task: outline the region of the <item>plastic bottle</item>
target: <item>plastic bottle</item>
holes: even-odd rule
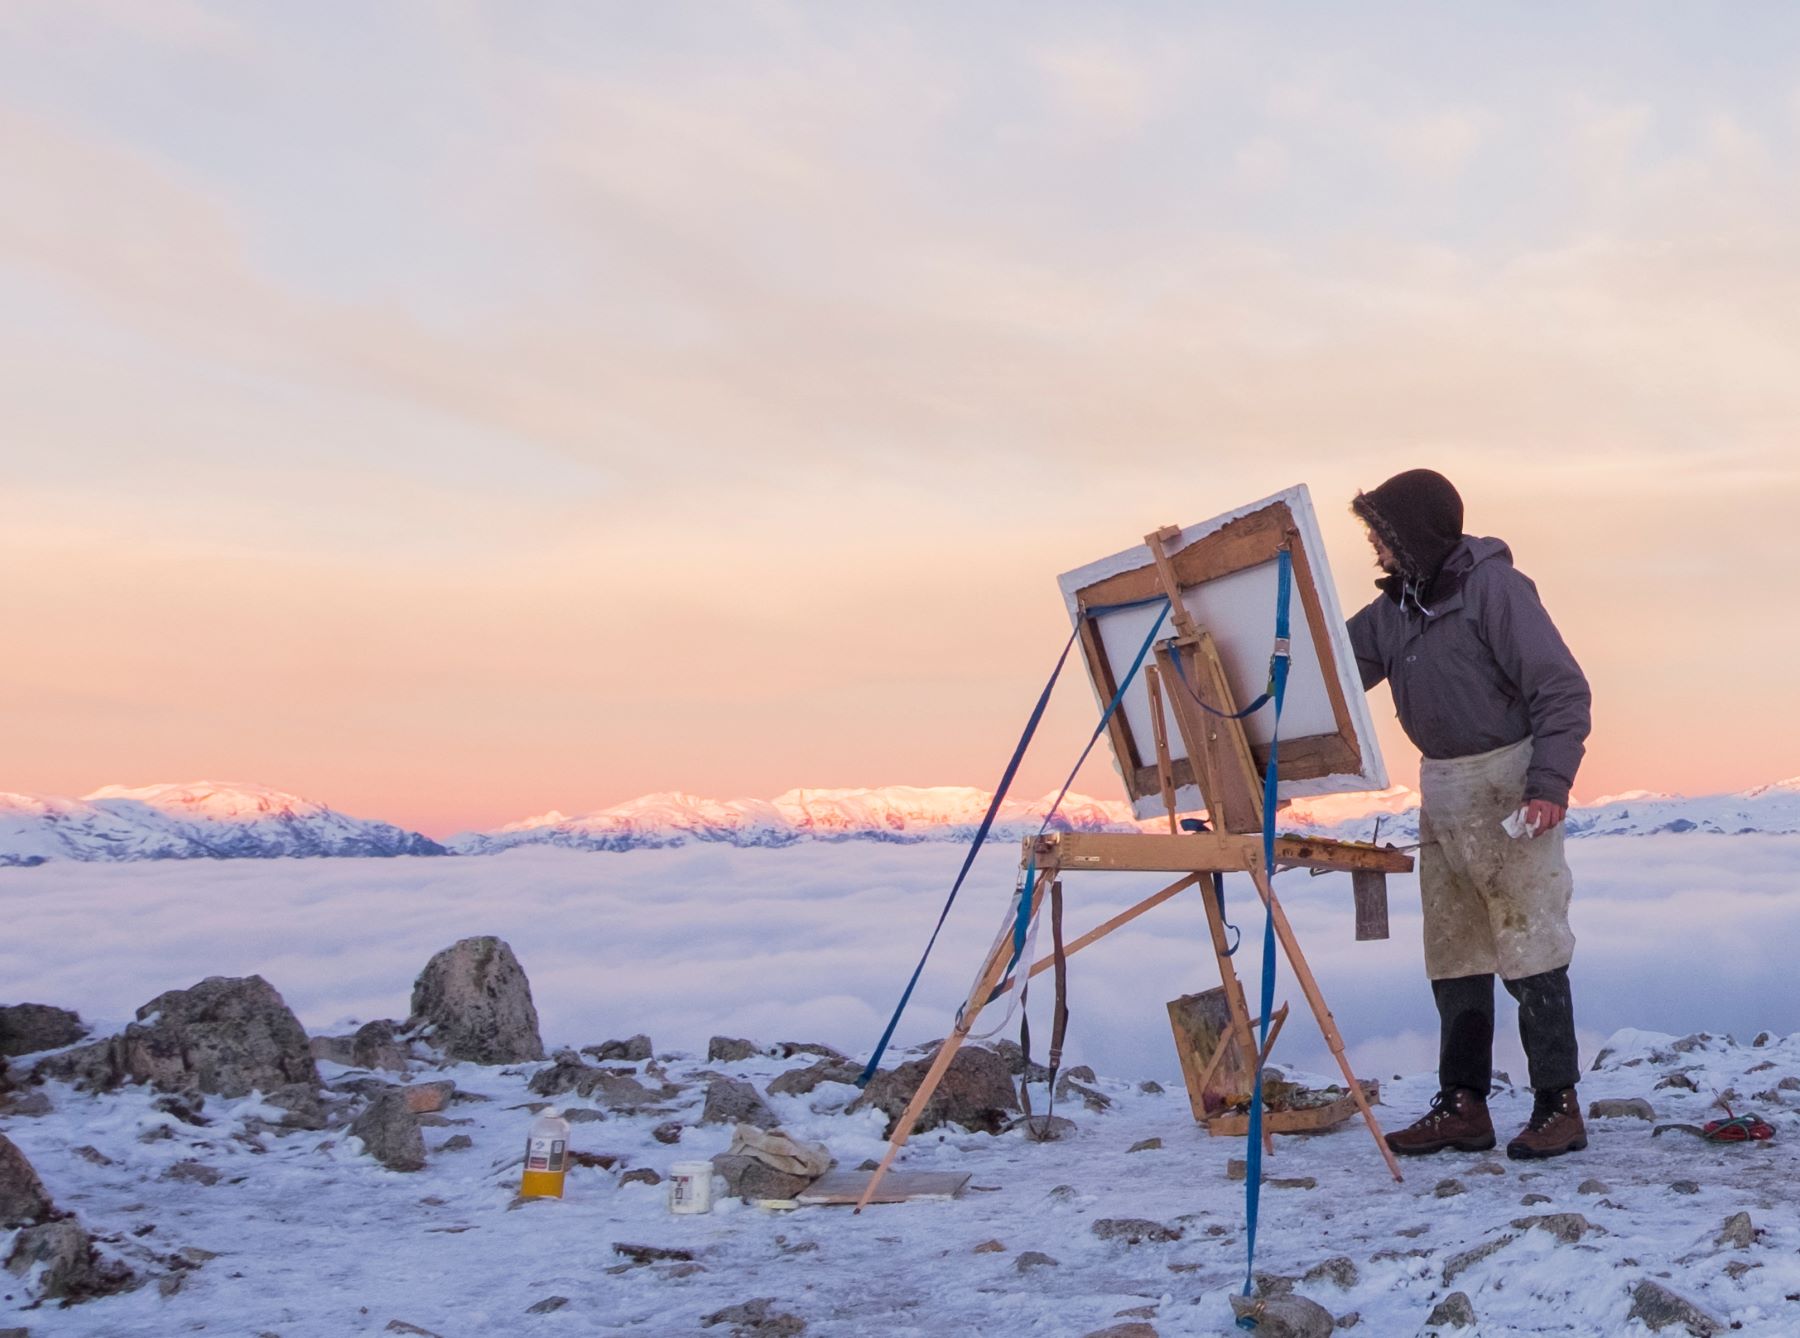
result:
[[[530,1129],[520,1191],[523,1197],[563,1197],[566,1174],[570,1126],[556,1107],[548,1107],[540,1114]]]

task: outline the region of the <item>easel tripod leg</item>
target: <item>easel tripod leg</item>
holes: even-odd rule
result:
[[[1275,895],[1270,876],[1259,860],[1253,874],[1258,891],[1272,916],[1277,937],[1314,1014],[1324,1038],[1339,1066],[1347,1086],[1395,1180],[1404,1181],[1399,1165],[1385,1138],[1366,1094],[1348,1062],[1343,1040],[1284,911]]]

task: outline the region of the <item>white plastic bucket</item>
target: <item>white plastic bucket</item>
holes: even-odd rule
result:
[[[682,1161],[671,1164],[669,1180],[669,1212],[676,1214],[710,1214],[712,1203],[712,1179],[715,1169],[710,1161]]]

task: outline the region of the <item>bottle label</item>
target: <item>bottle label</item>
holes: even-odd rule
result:
[[[526,1171],[561,1173],[566,1170],[566,1140],[546,1137],[529,1137],[526,1158]]]

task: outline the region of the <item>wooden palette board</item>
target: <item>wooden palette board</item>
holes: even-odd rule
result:
[[[885,1175],[870,1203],[899,1203],[922,1199],[948,1199],[957,1197],[972,1177],[970,1173],[948,1172],[893,1172]],[[801,1205],[834,1205],[853,1206],[859,1202],[875,1173],[863,1171],[827,1172],[796,1198]]]

